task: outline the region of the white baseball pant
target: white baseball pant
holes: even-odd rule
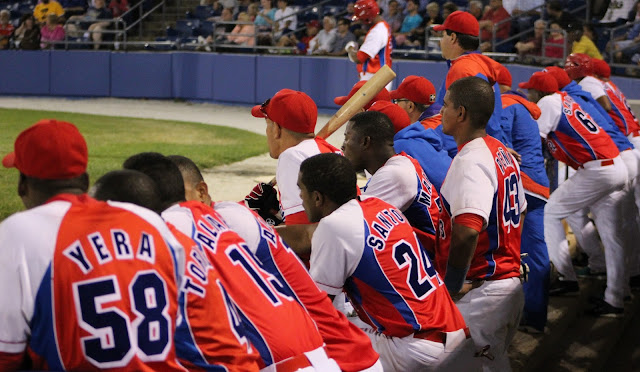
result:
[[[521,318],[524,305],[524,294],[519,277],[487,281],[480,286],[471,290],[455,303],[463,316],[470,332],[477,351],[490,344],[489,353],[494,356],[494,361],[484,357],[480,358],[483,371],[511,371],[508,355],[508,348],[516,332]]]
[[[278,371],[297,372],[341,372],[340,368],[334,360],[328,357],[323,347],[304,353],[304,355],[310,366],[304,367],[297,367],[289,368],[286,363],[295,358],[291,358],[275,363],[260,370],[262,372],[274,372]],[[293,365],[300,365],[297,363],[293,363]]]

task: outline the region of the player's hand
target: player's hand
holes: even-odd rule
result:
[[[247,207],[253,210],[257,213],[270,225],[276,226],[284,222],[280,216],[280,209],[276,191],[273,186],[267,183],[258,183],[249,194],[245,197],[244,202]]]
[[[509,148],[508,149],[509,153],[515,158],[519,165],[520,163],[521,165],[521,155],[513,149]]]

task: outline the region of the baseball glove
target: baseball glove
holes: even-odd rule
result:
[[[245,205],[260,215],[269,225],[276,226],[282,223],[283,221],[281,217],[280,209],[276,191],[273,186],[267,183],[258,183],[248,195],[244,198]]]

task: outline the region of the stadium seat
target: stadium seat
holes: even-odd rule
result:
[[[202,22],[201,22],[199,27],[196,31],[197,34],[205,37],[211,35],[213,32],[214,27],[214,23],[209,21],[204,21]]]
[[[180,33],[182,37],[189,37],[193,36],[195,31],[200,25],[200,21],[196,19],[188,19],[184,20],[178,20],[176,23],[176,30]]]

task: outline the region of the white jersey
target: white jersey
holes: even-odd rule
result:
[[[363,194],[377,197],[401,210],[404,213],[414,200],[419,187],[415,168],[410,159],[405,156],[393,156],[380,168],[371,176],[364,189]]]
[[[600,80],[594,77],[590,76],[586,76],[581,80],[579,84],[583,90],[589,92],[595,100],[603,96],[608,97],[605,90],[604,83]]]

